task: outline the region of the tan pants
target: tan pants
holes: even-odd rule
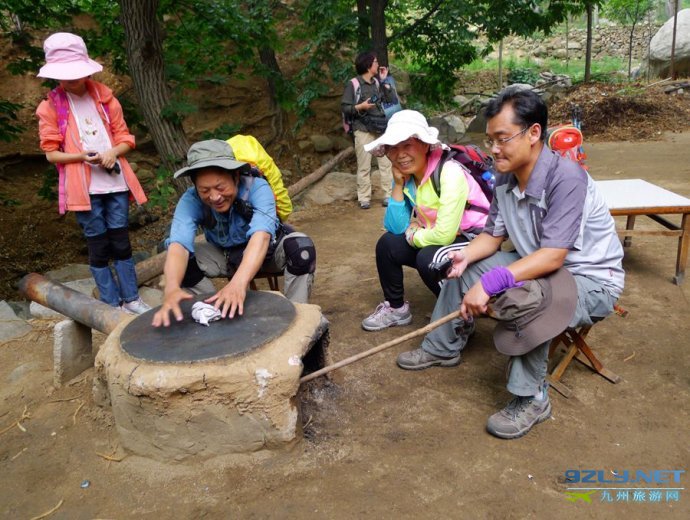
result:
[[[357,161],[357,195],[359,203],[369,203],[371,199],[371,154],[363,150],[365,145],[375,140],[378,136],[372,133],[356,130],[354,132],[354,144]],[[386,156],[376,158],[380,174],[381,187],[384,193],[384,198],[390,198],[392,189],[392,165]]]

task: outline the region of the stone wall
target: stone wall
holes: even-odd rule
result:
[[[555,58],[566,59],[566,53],[570,59],[584,59],[586,46],[586,29],[576,29],[570,28],[567,44],[565,31],[543,38],[529,38],[509,37],[504,40],[504,57],[512,56],[520,58],[529,56],[539,59]],[[612,25],[604,22],[593,30],[592,54],[593,60],[609,56],[627,58],[629,37],[630,31],[628,27]],[[638,62],[647,56],[648,41],[651,37],[648,23],[637,24],[634,32],[633,53],[633,62]],[[652,24],[652,36],[657,31],[661,24]],[[498,54],[496,49],[489,57],[496,58]]]

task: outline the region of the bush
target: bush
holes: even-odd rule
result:
[[[528,68],[515,68],[511,69],[507,76],[508,84],[523,83],[533,85],[535,85],[539,77],[538,72],[532,69]]]

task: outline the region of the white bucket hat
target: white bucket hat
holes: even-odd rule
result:
[[[389,121],[385,133],[375,140],[364,146],[364,150],[378,157],[385,155],[385,146],[390,146],[395,145],[411,137],[414,137],[425,143],[430,144],[432,149],[444,146],[438,138],[439,130],[429,126],[425,117],[419,112],[412,110],[402,110],[392,115]]]

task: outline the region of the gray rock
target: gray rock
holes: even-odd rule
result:
[[[456,134],[456,142],[460,140],[464,135],[466,131],[466,126],[463,120],[459,117],[452,114],[445,117],[445,119],[450,126],[455,130]]]
[[[487,120],[485,114],[485,108],[482,108],[477,114],[469,123],[466,130],[469,133],[482,134],[482,135],[486,132],[486,128]]]
[[[161,305],[163,300],[163,291],[159,289],[144,286],[139,288],[139,295],[148,305],[152,307],[156,307]]]
[[[648,68],[652,77],[667,77],[670,70],[670,62],[673,28],[673,18],[669,18],[652,38],[648,57],[644,69]],[[674,70],[682,77],[690,75],[690,9],[684,9],[678,12],[677,21]]]
[[[46,278],[50,279],[50,280],[62,283],[68,281],[79,280],[92,277],[89,266],[85,264],[68,264],[56,270],[52,270],[45,273]]]
[[[28,376],[30,376],[34,373],[39,372],[41,368],[39,361],[31,361],[20,365],[13,369],[7,377],[7,382],[12,383],[16,383]]]
[[[297,144],[300,151],[304,151],[308,149],[312,146],[312,144],[310,140],[299,140]]]
[[[333,142],[333,146],[335,150],[340,151],[344,150],[353,146],[353,142],[352,139],[344,136],[336,136],[331,138]]]
[[[355,200],[357,196],[356,189],[356,176],[347,172],[331,172],[318,182],[306,193],[305,198],[308,202],[318,205],[326,205],[338,200],[344,200],[346,201]],[[372,185],[374,184],[372,178]]]
[[[6,301],[2,300],[0,303],[0,343],[21,337],[32,330],[32,326],[17,316],[12,308]]]
[[[457,104],[460,108],[468,103],[469,103],[469,98],[463,95],[455,95],[453,98],[453,102]]]
[[[143,168],[141,168],[135,173],[137,173],[137,177],[141,183],[146,183],[155,180],[155,174],[152,170]]]
[[[313,144],[315,152],[330,152],[333,148],[333,141],[328,136],[322,135],[311,135],[310,138],[312,144]]]
[[[30,301],[7,301],[8,304],[12,309],[18,318],[25,320],[31,319],[30,308],[29,310],[30,305]]]

